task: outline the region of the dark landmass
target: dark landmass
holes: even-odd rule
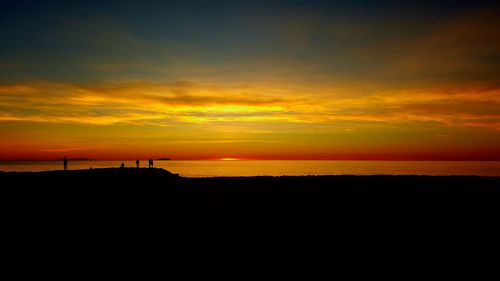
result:
[[[445,177],[423,176],[316,176],[185,178],[162,169],[132,168],[110,168],[69,171],[27,172],[0,172],[0,205],[3,211],[3,226],[15,233],[16,238],[27,242],[39,236],[50,240],[78,236],[80,242],[92,237],[92,243],[101,245],[127,235],[129,239],[118,244],[122,247],[137,237],[143,237],[137,242],[147,241],[152,234],[158,243],[174,244],[179,241],[200,246],[220,243],[244,245],[255,240],[275,245],[278,240],[289,251],[297,245],[312,245],[319,250],[327,245],[346,248],[346,253],[355,254],[352,247],[380,246],[374,253],[384,252],[388,244],[397,249],[401,242],[416,248],[451,241],[458,233],[465,237],[467,232],[474,232],[480,237],[497,227],[500,196],[500,177],[456,176]],[[100,238],[104,230],[114,235],[104,240]],[[166,236],[172,234],[182,239],[171,241]],[[448,243],[453,247],[464,240]],[[294,237],[292,241],[285,242],[288,237]],[[440,230],[447,234],[438,234]]]
[[[64,159],[65,158],[61,158],[57,159],[48,160],[34,159],[0,159],[1,162],[35,162],[54,161],[63,161]],[[75,161],[92,161],[95,159],[87,158],[68,158],[68,160]]]
[[[71,161],[91,161],[94,159],[88,158],[69,158],[66,160]],[[57,159],[54,161],[62,161],[65,159],[63,158],[59,158],[61,159]]]
[[[42,161],[44,160],[30,159],[0,159],[1,162],[21,162],[25,161],[23,162],[28,161]]]
[[[204,216],[237,216],[237,218],[259,216],[264,221],[293,219],[322,220],[345,220],[354,223],[368,219],[383,220],[388,218],[406,220],[424,217],[426,221],[446,223],[452,218],[462,220],[467,218],[477,220],[498,213],[500,198],[500,177],[460,176],[306,176],[189,178],[185,178],[162,169],[152,168],[108,168],[100,169],[36,172],[0,172],[0,197],[4,206],[11,206],[14,210],[36,214],[42,210],[52,210],[57,216],[74,213],[96,216],[96,220],[101,220],[100,214],[112,212],[134,216],[140,214],[147,220],[165,220],[162,216],[175,214],[180,217],[187,215]]]
[[[152,200],[166,200],[161,196],[173,194],[201,194],[219,199],[224,196],[235,196],[241,199],[254,199],[261,201],[293,199],[302,201],[307,200],[320,201],[329,205],[344,204],[350,201],[358,206],[362,201],[370,205],[403,204],[410,202],[417,204],[440,200],[444,203],[449,203],[456,199],[469,200],[475,196],[497,196],[500,190],[500,177],[458,176],[294,176],[268,177],[270,176],[244,177],[186,178],[159,168],[105,168],[99,169],[35,172],[0,172],[3,192],[17,192],[21,190],[44,196],[51,193],[72,194],[83,196],[102,196],[114,194],[156,195]]]

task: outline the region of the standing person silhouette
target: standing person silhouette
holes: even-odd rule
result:
[[[153,161],[151,158],[150,158],[148,161],[148,168],[153,168],[153,164],[154,166]]]
[[[139,168],[140,161],[138,160],[136,160],[136,167]]]
[[[68,160],[66,156],[65,156],[63,160],[64,170],[66,171],[68,168]]]

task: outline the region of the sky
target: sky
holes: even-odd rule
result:
[[[0,159],[55,159],[63,157],[120,160],[168,157],[174,159],[323,159],[346,160],[500,160],[500,1],[363,1],[359,0],[341,1],[186,1],[42,1],[0,0]]]

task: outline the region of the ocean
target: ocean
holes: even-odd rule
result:
[[[168,161],[155,161],[155,166],[186,177],[248,176],[280,176],[287,175],[291,176],[308,175],[467,175],[490,176],[500,176],[500,161],[375,161],[324,161],[302,160],[258,160],[236,161]],[[64,167],[62,161],[0,161],[0,171],[37,171],[60,170]],[[128,167],[135,167],[135,161],[97,161],[91,160],[79,161],[69,161],[69,170],[96,168],[119,167],[122,162]],[[142,160],[140,166],[146,168],[147,160]]]

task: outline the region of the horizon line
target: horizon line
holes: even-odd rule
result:
[[[224,157],[220,158],[188,158],[182,159],[152,158],[156,161],[361,161],[400,162],[410,161],[413,162],[437,162],[441,161],[458,162],[499,162],[500,159],[448,159],[444,158],[440,159],[424,159],[400,158],[388,159],[378,158],[366,159],[350,158],[352,159],[345,158],[341,159],[337,158],[233,158]],[[142,158],[128,159],[96,159],[81,157],[67,159],[70,161],[137,161],[135,160],[143,161],[147,161],[147,158],[141,159]],[[63,158],[59,158],[55,159],[0,159],[1,162],[26,162],[63,161]]]

